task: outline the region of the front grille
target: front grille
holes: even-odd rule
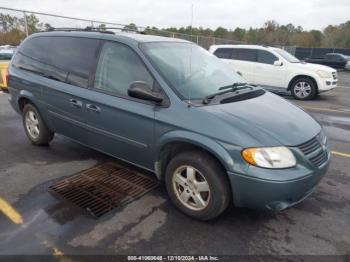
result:
[[[328,157],[327,152],[323,149],[318,137],[318,135],[310,140],[298,146],[298,147],[306,156],[312,164],[318,167],[319,167],[324,163],[327,161]],[[319,151],[318,153],[316,152]]]
[[[326,161],[328,157],[326,152],[322,150],[320,153],[313,157],[309,159],[314,165],[319,167],[320,166],[325,162],[326,162]]]
[[[322,147],[316,136],[310,140],[298,146],[301,151],[306,155],[308,155],[317,150]]]

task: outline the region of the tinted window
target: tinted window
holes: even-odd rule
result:
[[[19,51],[13,60],[13,65],[39,74],[44,75],[48,66],[48,61],[47,52],[49,45],[49,38],[45,37],[36,37],[26,40],[20,47]]]
[[[11,60],[12,56],[12,54],[10,53],[0,53],[0,60]]]
[[[54,65],[57,69],[62,71],[67,72],[67,77],[66,81],[68,83],[82,87],[87,87],[90,73],[94,65],[97,54],[97,49],[99,40],[95,39],[82,38],[70,37],[52,37],[49,56],[50,58],[50,64]]]
[[[143,81],[147,83],[152,87],[154,80],[136,53],[127,46],[120,44],[107,42],[102,48],[96,72],[95,81],[95,88],[101,89],[107,91],[114,93],[118,95],[127,96],[127,91],[131,83],[138,81]]]
[[[88,82],[90,74],[93,68],[94,62],[96,58],[99,40],[73,37],[54,37],[35,37],[24,42],[14,60],[14,65],[33,72],[40,74],[48,78],[68,83],[82,87],[88,87]]]
[[[258,53],[258,58],[257,60],[259,63],[272,64],[279,59],[276,56],[269,52],[264,50],[258,50],[257,55]]]
[[[232,49],[226,48],[219,48],[214,52],[214,56],[215,55],[220,58],[226,59],[230,59],[231,57],[231,53]]]
[[[50,38],[46,37],[37,37],[26,40],[20,48],[20,52],[25,55],[33,59],[43,62],[47,62],[47,52],[50,42]]]
[[[232,50],[232,58],[235,59],[245,61],[249,61],[256,62],[257,58],[256,50],[254,49],[252,49],[236,48]]]

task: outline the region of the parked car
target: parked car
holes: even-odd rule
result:
[[[342,54],[338,53],[328,53],[324,55],[324,58],[307,58],[306,57],[305,62],[309,63],[325,65],[331,67],[335,69],[345,69],[346,66],[348,62],[348,60],[346,56]]]
[[[0,88],[3,90],[7,90],[7,71],[9,64],[14,52],[14,50],[13,48],[9,48],[5,49],[4,48],[0,48]]]
[[[226,209],[232,200],[235,206],[276,210],[281,210],[294,205],[309,196],[326,172],[330,162],[330,154],[327,145],[327,139],[319,123],[301,109],[281,98],[258,87],[250,86],[226,64],[197,45],[183,40],[163,37],[123,33],[113,35],[100,32],[46,32],[33,34],[22,43],[12,60],[9,70],[10,102],[14,109],[23,116],[24,129],[30,141],[35,145],[46,145],[53,139],[55,133],[62,134],[80,143],[153,172],[159,180],[164,180],[171,200],[183,212],[198,219],[207,220],[217,216]]]
[[[240,73],[244,78],[252,84],[259,85],[271,91],[285,93],[290,91],[294,98],[301,100],[313,99],[317,94],[334,89],[337,85],[337,72],[332,68],[320,65],[315,65],[302,62],[287,52],[279,48],[254,45],[212,45],[209,51],[231,65],[235,71]]]

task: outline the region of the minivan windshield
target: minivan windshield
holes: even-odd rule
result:
[[[218,92],[220,88],[238,83],[245,83],[247,82],[228,65],[204,49],[192,43],[180,42],[153,42],[141,44],[141,48],[153,65],[168,83],[183,100],[196,100],[205,98],[207,96]]]
[[[279,48],[275,48],[274,51],[276,52],[289,62],[292,63],[298,63],[301,61],[295,57],[288,52],[284,50]]]

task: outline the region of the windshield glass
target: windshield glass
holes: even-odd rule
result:
[[[277,48],[273,50],[275,50],[275,52],[276,52],[289,62],[292,63],[298,63],[301,61],[295,57],[288,52],[284,50]]]
[[[186,100],[193,99],[202,99],[207,96],[212,94],[218,92],[220,87],[231,85],[235,83],[247,82],[240,76],[228,65],[204,49],[194,44],[189,43],[154,42],[141,44],[141,48],[159,72],[181,98]]]

